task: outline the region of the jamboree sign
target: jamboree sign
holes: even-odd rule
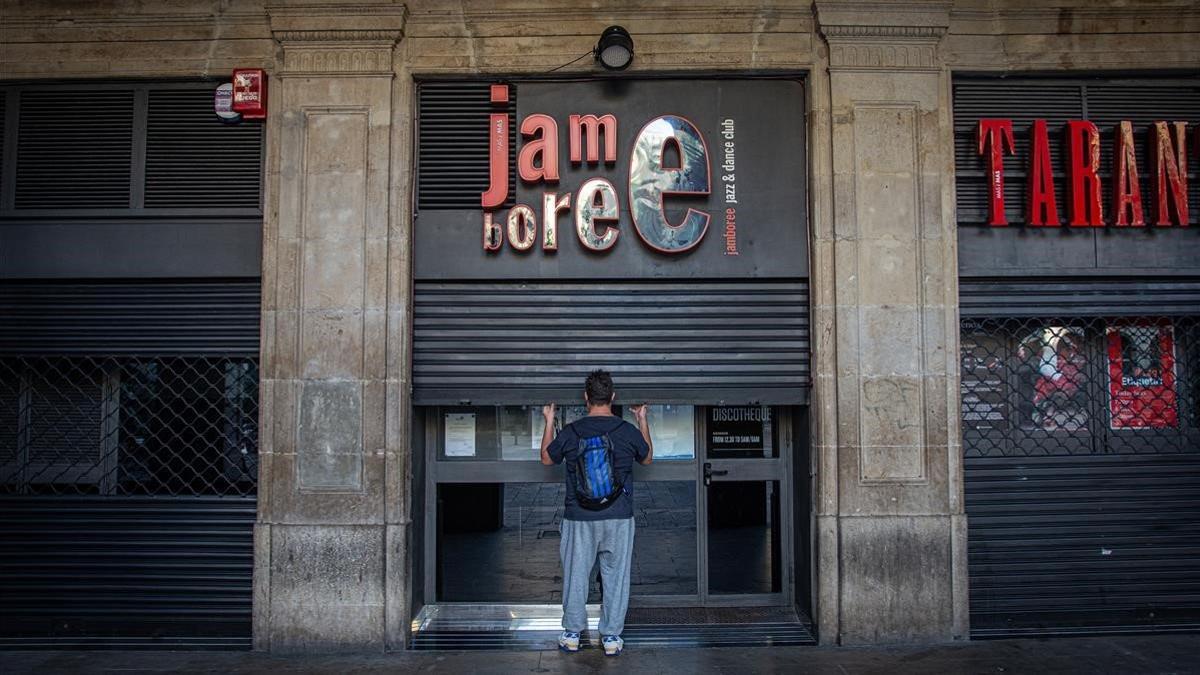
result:
[[[622,80],[497,83],[490,85],[491,113],[477,122],[488,134],[488,184],[473,211],[424,211],[418,214],[416,274],[419,278],[699,278],[794,277],[807,276],[804,88],[794,80]],[[447,269],[443,256],[465,258],[467,263]],[[517,115],[511,124],[508,109],[515,99]]]

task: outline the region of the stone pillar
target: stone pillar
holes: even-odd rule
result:
[[[406,501],[406,464],[395,425],[405,416],[386,414],[391,407],[401,411],[408,401],[391,400],[401,388],[388,386],[389,250],[393,117],[393,53],[402,34],[406,10],[402,4],[300,5],[268,8],[272,33],[281,50],[278,70],[269,74],[268,164],[264,234],[259,517],[255,532],[254,647],[276,651],[380,650],[402,646],[407,607],[407,523],[400,521],[395,504]]]
[[[815,452],[818,456],[818,622],[823,642],[845,644],[942,641],[967,636],[966,560],[959,433],[957,290],[949,72],[938,56],[939,41],[949,25],[949,2],[873,2],[869,9],[851,0],[817,0],[817,19],[828,48],[828,73],[814,76],[815,111],[828,117],[813,124],[828,127],[832,148],[814,153],[833,177],[825,218],[814,226],[814,307],[817,319],[832,318],[833,334],[817,337],[817,348],[827,350],[818,360]]]

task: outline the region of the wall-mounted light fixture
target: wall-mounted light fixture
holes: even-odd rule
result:
[[[634,50],[632,38],[623,27],[614,25],[605,29],[594,49],[595,60],[608,70],[623,70],[629,66],[633,59]]]

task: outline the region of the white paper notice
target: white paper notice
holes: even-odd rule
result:
[[[476,453],[476,415],[472,413],[446,413],[445,418],[445,457],[474,457]]]
[[[540,408],[535,407],[530,410],[531,420],[531,436],[532,440],[531,445],[532,449],[540,452],[542,436],[544,431],[545,424],[544,417],[541,412]]]

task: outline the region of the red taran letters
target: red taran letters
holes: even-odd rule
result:
[[[1188,226],[1189,214],[1187,175],[1187,122],[1159,122],[1153,124],[1148,131],[1149,169],[1154,175],[1153,219],[1156,226]],[[1075,227],[1100,227],[1106,224],[1103,206],[1103,185],[1098,173],[1100,162],[1100,133],[1095,124],[1085,120],[1070,120],[1066,126],[1066,172],[1068,177],[1069,225]],[[1114,128],[1111,225],[1140,227],[1146,225],[1134,145],[1133,124],[1125,120]],[[1037,119],[1030,126],[1030,150],[1025,221],[1031,226],[1061,226],[1054,188],[1047,126],[1045,120]],[[988,225],[1006,227],[1003,156],[1015,153],[1012,121],[1008,119],[980,119],[977,131],[977,154],[986,155],[988,186]],[[1196,132],[1195,146],[1200,153],[1200,132]]]

